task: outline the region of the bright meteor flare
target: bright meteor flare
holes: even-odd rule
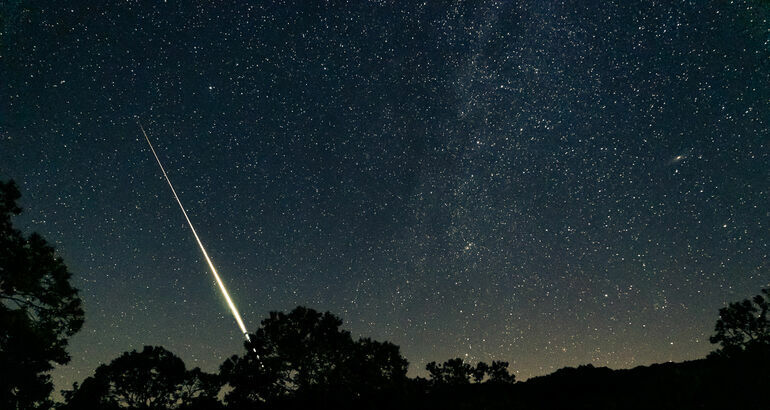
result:
[[[238,325],[242,333],[249,340],[248,332],[240,315],[216,269],[203,245],[176,192],[147,134],[141,124],[138,124],[166,180],[187,222],[214,277]]]

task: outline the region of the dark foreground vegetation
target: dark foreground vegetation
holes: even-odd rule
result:
[[[626,370],[614,370],[604,367],[599,368],[587,365],[576,368],[563,368],[549,375],[535,378],[508,386],[493,385],[465,386],[461,388],[435,388],[418,401],[419,406],[406,406],[411,408],[446,409],[667,409],[754,409],[767,408],[767,393],[770,389],[769,356],[766,348],[764,353],[744,354],[729,359],[713,357],[688,362],[659,364]]]
[[[217,395],[222,384],[233,381],[231,370],[223,366],[221,380],[210,374],[210,385],[195,378],[177,378],[175,382],[149,381],[147,369],[126,369],[114,362],[109,366],[121,371],[122,379],[102,375],[98,369],[95,376],[67,394],[68,402],[64,409],[296,409],[319,408],[410,409],[713,409],[766,408],[770,379],[767,369],[770,364],[770,355],[765,351],[745,352],[731,358],[714,357],[682,363],[667,363],[625,370],[597,368],[590,365],[561,369],[552,374],[517,383],[496,381],[486,376],[480,380],[473,375],[466,379],[462,372],[449,374],[452,380],[436,378],[434,373],[427,379],[419,378],[381,379],[378,386],[363,371],[357,380],[312,380],[308,386],[284,385],[241,375],[236,377],[252,385],[238,384],[219,401]],[[151,355],[160,348],[148,348],[134,355]]]
[[[761,295],[721,308],[711,341],[719,347],[705,359],[681,363],[666,363],[620,371],[586,365],[561,369],[552,374],[517,383],[506,362],[470,364],[459,358],[427,365],[428,378],[407,378],[408,363],[395,344],[362,338],[355,341],[337,316],[300,306],[288,313],[272,312],[245,344],[243,352],[224,361],[216,375],[188,368],[180,358],[162,347],[147,346],[141,351],[130,351],[97,368],[92,376],[62,393],[65,403],[55,403],[50,399],[53,388],[48,371],[69,361],[66,341],[81,328],[84,316],[77,290],[69,286],[70,272],[41,236],[33,234],[26,237],[12,226],[11,217],[22,212],[16,203],[20,195],[15,183],[0,183],[0,409],[196,409],[302,409],[325,408],[406,409],[708,409],[769,408],[770,399],[770,324],[767,319],[770,291],[764,288]]]

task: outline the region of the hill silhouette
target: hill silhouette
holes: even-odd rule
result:
[[[766,349],[761,351],[745,353],[729,358],[714,357],[678,363],[668,363],[617,370],[589,365],[562,368],[549,375],[536,377],[513,385],[468,385],[431,391],[408,408],[449,409],[689,409],[752,409],[767,408],[767,393],[770,389],[770,352]]]

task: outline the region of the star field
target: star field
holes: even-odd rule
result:
[[[19,182],[24,212],[15,222],[26,231],[38,231],[55,245],[72,272],[85,304],[86,324],[71,341],[72,363],[53,372],[58,388],[67,388],[124,351],[150,344],[166,346],[191,365],[211,370],[242,349],[241,336],[136,125],[141,119],[198,231],[251,331],[270,310],[288,310],[300,304],[338,314],[353,334],[396,343],[410,362],[411,375],[422,374],[426,362],[460,356],[473,361],[507,360],[519,380],[587,362],[617,368],[702,357],[714,348],[708,343],[720,306],[753,295],[770,283],[768,266],[770,167],[770,8],[765,2],[627,2],[604,4],[531,1],[406,3],[383,1],[183,4],[175,2],[67,2],[41,8],[21,0],[1,6],[7,18],[0,47],[0,178]]]

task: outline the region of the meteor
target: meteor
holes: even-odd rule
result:
[[[225,286],[209,256],[193,225],[172,184],[148,136],[140,122],[138,124],[160,168],[164,177],[170,188],[195,238],[215,280],[231,311],[242,333],[245,337],[247,341],[250,341],[248,332],[240,315]]]

